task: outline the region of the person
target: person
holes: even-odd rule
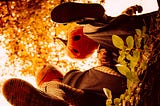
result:
[[[102,6],[98,4],[92,4],[70,3],[64,3],[56,7],[55,7],[51,13],[52,20],[61,23],[65,23],[75,21],[81,25],[70,31],[69,35],[75,35],[73,34],[80,35],[86,35],[85,39],[92,39],[92,42],[96,42],[94,46],[96,47],[97,42],[100,46],[98,55],[101,61],[101,66],[95,67],[92,68],[83,72],[76,70],[71,70],[64,76],[56,70],[59,70],[53,66],[45,66],[37,75],[37,83],[41,90],[37,89],[27,82],[23,80],[14,78],[8,80],[4,83],[2,91],[7,100],[13,105],[20,106],[70,106],[68,105],[75,106],[105,106],[107,97],[103,91],[103,88],[107,88],[111,90],[113,98],[119,97],[123,93],[124,93],[127,87],[126,84],[127,82],[125,77],[116,71],[115,63],[117,63],[118,49],[114,47],[111,41],[112,34],[116,34],[123,38],[123,39],[130,35],[134,34],[135,28],[141,28],[144,24],[144,20],[149,20],[145,24],[149,26],[150,17],[152,17],[152,14],[147,14],[138,16],[131,16],[134,14],[123,14],[117,17],[111,17],[104,15],[104,10]],[[76,58],[82,58],[82,53],[84,58],[85,58],[92,54],[94,48],[90,50],[90,52],[83,51],[81,48],[89,47],[87,43],[78,42],[81,43],[76,45],[80,47],[78,49],[74,46],[75,41],[84,40],[79,36],[68,40],[67,48],[69,56],[76,56]],[[137,6],[135,10],[133,7],[127,11],[134,10],[133,12],[137,11],[141,7]],[[82,27],[83,24],[90,24],[89,28],[87,25]],[[74,40],[74,43],[69,43],[69,40]],[[56,74],[49,74],[50,72]],[[155,17],[155,12],[153,14]],[[78,45],[83,45],[82,47]],[[70,48],[73,46],[74,48]],[[93,11],[96,10],[96,12]]]

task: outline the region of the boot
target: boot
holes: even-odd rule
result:
[[[44,92],[41,91],[34,87],[29,83],[23,80],[16,78],[12,78],[8,80],[7,80],[2,87],[2,91],[4,96],[7,100],[10,103],[14,106],[68,106],[70,105],[75,106],[79,106],[79,105],[81,101],[81,97],[82,99],[84,95],[84,91],[80,89],[77,89],[67,85],[60,82],[55,81],[51,81],[52,85],[50,86],[48,86],[49,82],[43,84],[43,88],[44,86],[45,88]],[[49,87],[53,87],[53,90],[56,92],[53,94],[49,94],[48,90],[52,88]],[[62,96],[62,97],[59,96],[63,95]],[[55,86],[52,86],[53,85]]]
[[[91,18],[96,19],[103,18],[105,15],[104,16],[105,10],[102,5],[94,3],[90,4],[85,3],[81,3],[67,2],[68,3],[63,3],[54,8],[51,13],[51,17],[54,22],[63,23],[71,22],[75,21],[79,21],[84,19],[87,18]]]
[[[4,84],[2,88],[3,94],[5,98],[6,98],[8,102],[12,104],[14,106],[69,106],[69,104],[62,100],[57,98],[58,97],[51,95],[53,96],[50,96],[43,92],[33,87],[32,85],[25,81],[20,79],[14,78],[7,80]]]

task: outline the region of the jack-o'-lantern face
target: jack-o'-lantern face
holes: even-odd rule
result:
[[[72,58],[83,59],[84,59],[90,56],[98,47],[98,43],[89,38],[85,35],[84,36],[83,30],[83,26],[76,26],[75,28],[68,32],[67,50],[68,56]]]

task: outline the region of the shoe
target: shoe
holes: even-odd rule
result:
[[[63,3],[54,8],[51,13],[51,17],[54,22],[63,23],[71,22],[84,19],[85,18],[94,18],[96,19],[104,17],[105,10],[102,5],[94,3],[90,4],[85,3],[81,3],[67,2],[68,3]]]
[[[63,83],[55,81],[49,81],[51,82],[44,83],[41,87],[42,90],[47,93],[47,94],[56,96],[60,99],[64,100],[69,104],[72,106],[81,106],[78,104],[82,101],[81,100],[84,96],[84,91],[81,89],[77,89]]]
[[[33,87],[32,85],[25,81],[20,79],[14,78],[7,80],[2,87],[2,91],[4,96],[7,100],[10,103],[14,106],[70,106],[65,101],[61,100],[54,96],[50,96],[39,90]]]
[[[57,70],[59,69],[54,66],[50,65],[46,65],[39,71],[38,71],[35,77],[36,77],[36,82],[39,87],[45,82],[53,81],[57,81],[61,82],[63,79],[63,74],[59,71]]]

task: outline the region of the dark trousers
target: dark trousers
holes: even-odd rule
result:
[[[77,70],[73,70],[69,72],[64,76],[63,83],[64,83],[73,87],[76,88],[84,90],[84,95],[81,99],[80,102],[80,106],[104,106],[106,105],[106,101],[107,97],[105,95],[103,91],[103,88],[107,88],[111,90],[113,98],[118,97],[126,90],[126,78],[124,77],[117,77],[117,76],[106,73],[101,72],[92,68],[92,69],[82,72]]]

